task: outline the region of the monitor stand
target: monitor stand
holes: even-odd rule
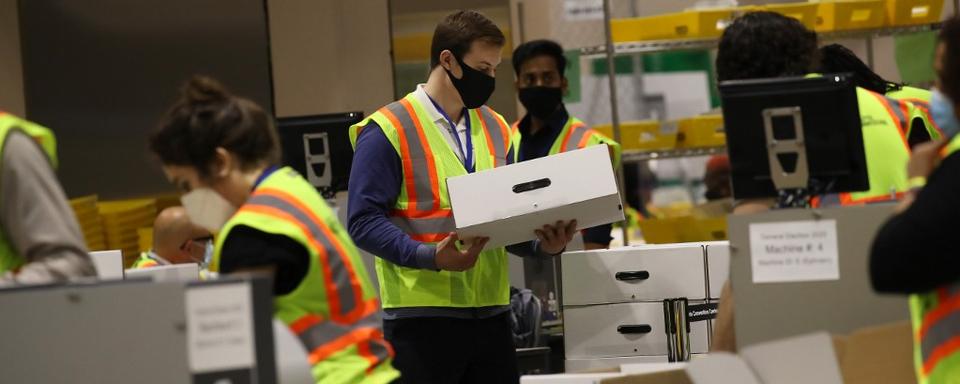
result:
[[[811,197],[809,171],[804,141],[804,133],[802,115],[800,106],[786,107],[769,108],[762,111],[763,116],[769,166],[773,183],[778,192],[777,208],[802,208],[809,207]],[[793,132],[783,129],[788,123]],[[785,137],[778,140],[778,136]]]

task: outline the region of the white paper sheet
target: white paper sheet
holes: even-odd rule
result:
[[[810,220],[778,223],[761,223],[751,224],[749,228],[753,283],[771,283],[839,280],[839,262],[836,220]]]
[[[252,317],[251,290],[249,283],[242,283],[196,287],[188,289],[186,293],[186,305],[188,330],[187,334],[189,366],[193,374],[222,371],[254,366],[254,337]]]

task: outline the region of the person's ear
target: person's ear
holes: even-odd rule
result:
[[[562,94],[566,97],[569,93],[569,84],[568,79],[564,76],[563,75],[561,82]]]
[[[225,148],[217,147],[215,151],[214,161],[213,161],[211,174],[218,179],[222,179],[227,177],[236,164],[233,156]]]
[[[442,67],[450,72],[457,78],[462,78],[462,71],[459,65],[458,61],[454,55],[451,50],[445,50],[440,53],[440,58],[439,62]]]

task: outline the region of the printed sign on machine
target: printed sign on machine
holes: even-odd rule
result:
[[[839,280],[839,264],[836,220],[809,220],[777,223],[761,223],[751,224],[749,229],[752,270],[753,283],[771,283]]]

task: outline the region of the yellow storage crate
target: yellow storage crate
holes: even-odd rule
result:
[[[687,226],[692,221],[692,217],[681,217],[677,218],[662,218],[641,220],[638,224],[642,233],[643,238],[646,243],[653,244],[665,244],[682,242],[682,237],[680,232],[682,227]]]
[[[144,227],[137,230],[139,241],[139,248],[140,252],[146,252],[152,249],[153,235],[153,227]]]
[[[818,5],[814,3],[787,3],[783,4],[769,4],[756,7],[753,9],[774,12],[797,19],[808,28],[812,29],[816,28],[818,13]]]
[[[940,21],[944,3],[942,0],[887,0],[886,5],[887,25],[896,26],[900,26],[926,24],[931,24]]]
[[[684,217],[662,218],[639,221],[639,225],[645,242],[652,244],[662,244],[707,241],[718,241],[727,239],[727,222],[725,217],[701,219],[690,216],[682,216]]]
[[[645,17],[611,20],[611,35],[614,42],[625,42],[649,40],[659,40],[719,37],[723,31],[741,11],[735,9],[728,8],[724,9],[717,9],[689,11]]]
[[[685,242],[702,241],[718,241],[727,240],[727,221],[725,217],[716,217],[718,218],[696,219],[693,220],[692,230],[687,235]]]
[[[678,132],[678,137],[677,146],[681,148],[695,148],[724,146],[726,142],[725,134],[723,126],[723,117],[719,114],[703,115],[685,119],[682,119],[677,122]]]
[[[122,250],[126,267],[134,261],[139,254],[140,242],[138,229],[150,226],[155,218],[157,212],[155,199],[133,199],[120,201],[100,202],[98,206],[103,223],[103,230],[108,248]]]
[[[677,136],[676,132],[665,133],[662,124],[657,121],[650,120],[646,121],[633,121],[621,123],[621,135],[620,142],[622,150],[666,150],[675,148],[677,143]],[[593,128],[611,138],[614,138],[612,125],[600,125]]]
[[[883,26],[886,16],[885,4],[883,0],[835,0],[818,2],[818,15],[815,31],[822,32],[878,28]]]

